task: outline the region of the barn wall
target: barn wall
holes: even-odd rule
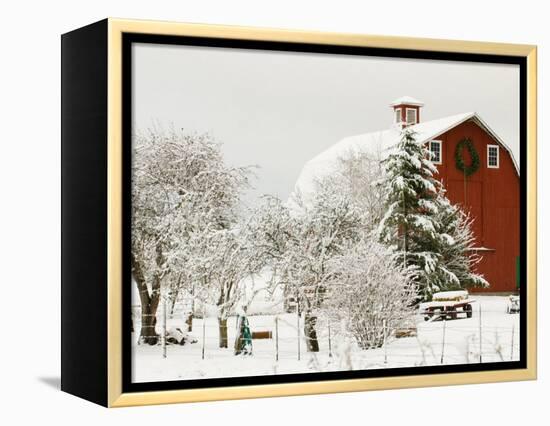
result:
[[[489,251],[478,251],[484,257],[477,267],[478,271],[484,275],[491,285],[489,289],[476,291],[499,292],[516,291],[516,258],[520,252],[519,181],[512,159],[504,147],[500,147],[500,163],[498,169],[487,168],[487,144],[496,144],[493,138],[474,122],[470,121],[456,127],[436,139],[442,140],[442,164],[438,165],[439,177],[446,189],[448,198],[454,203],[462,205],[474,218],[473,229],[476,239],[476,246],[489,249]],[[463,173],[456,168],[454,155],[457,143],[465,137],[470,138],[480,158],[480,168],[465,180]],[[465,150],[465,160],[468,165],[469,159]]]

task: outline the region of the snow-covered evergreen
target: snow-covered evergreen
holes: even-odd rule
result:
[[[386,191],[385,201],[386,212],[379,225],[378,232],[380,240],[390,246],[395,252],[397,261],[403,266],[415,268],[415,281],[418,285],[419,297],[424,300],[430,300],[432,294],[439,291],[462,288],[473,285],[484,286],[487,282],[472,271],[476,259],[470,251],[474,243],[469,221],[457,206],[453,206],[446,197],[441,184],[435,177],[437,170],[431,160],[431,154],[426,145],[416,141],[414,132],[409,128],[404,128],[400,142],[383,162],[384,176],[378,184]]]

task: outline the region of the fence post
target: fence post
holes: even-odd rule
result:
[[[167,357],[166,341],[167,327],[167,319],[166,310],[167,312],[166,305],[166,299],[164,296],[163,301],[163,334],[162,338],[163,354],[163,358]]]
[[[297,358],[299,362],[301,358],[300,339],[300,320],[299,299],[299,295],[298,288],[296,285],[296,310],[297,316],[296,314],[297,326]]]
[[[280,360],[279,359],[279,353],[278,328],[278,316],[275,316],[275,337],[276,361]]]
[[[383,338],[384,356],[384,364],[387,365],[387,332],[386,319],[384,319],[383,322]]]
[[[444,357],[445,343],[446,325],[446,315],[443,319],[443,327],[442,340],[441,359],[441,364],[445,363],[444,362]]]
[[[479,305],[479,362],[482,363],[482,317],[481,302]]]
[[[328,325],[328,343],[329,353],[329,357],[332,358],[332,352],[331,337],[331,333],[330,320],[329,318]]]
[[[204,360],[205,356],[205,335],[206,321],[206,317],[204,312],[203,314],[203,319],[202,317],[203,322],[202,333],[202,360]]]
[[[514,348],[514,340],[515,328],[515,324],[512,325],[511,342],[511,347],[510,358],[511,362],[513,360]]]

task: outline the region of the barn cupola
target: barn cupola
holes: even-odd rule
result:
[[[418,124],[420,121],[420,109],[424,106],[423,102],[408,96],[404,96],[397,99],[390,104],[393,110],[393,122],[395,126],[402,128],[411,125]]]

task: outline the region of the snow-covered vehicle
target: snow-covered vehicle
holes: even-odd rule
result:
[[[425,321],[439,319],[457,319],[459,314],[465,314],[466,318],[472,318],[472,303],[476,301],[470,298],[468,292],[462,290],[460,291],[450,291],[434,293],[431,302],[427,302],[421,305],[420,310],[424,317]]]
[[[520,297],[516,295],[510,295],[506,310],[507,313],[510,314],[519,313],[520,311]]]

